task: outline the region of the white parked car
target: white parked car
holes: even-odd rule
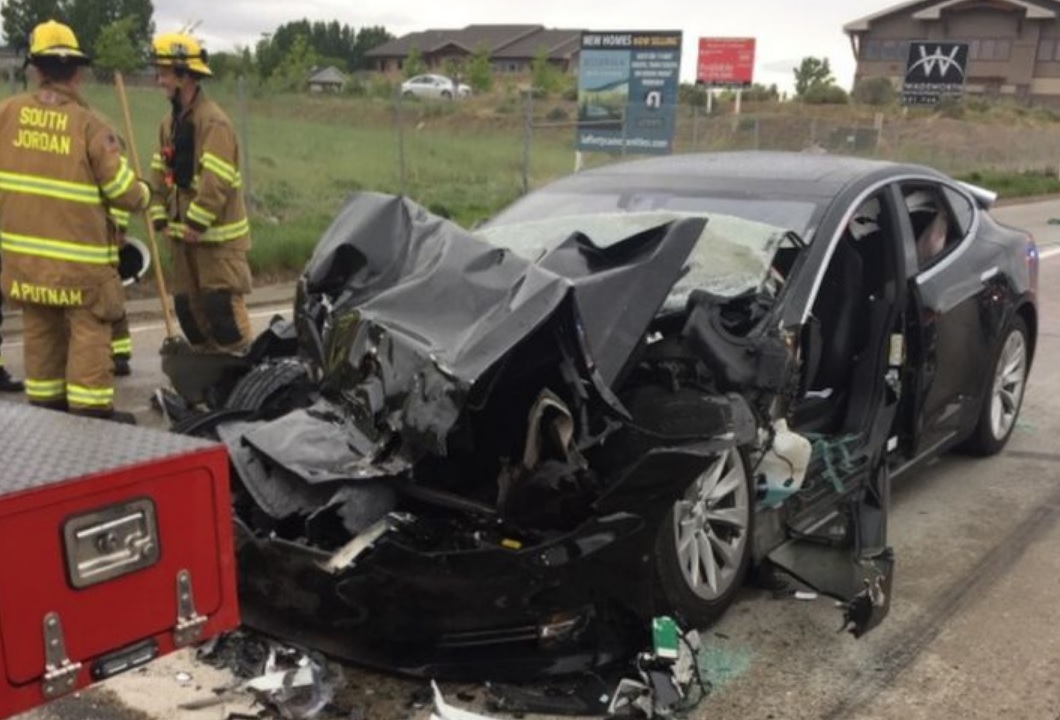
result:
[[[401,90],[405,97],[416,97],[448,99],[470,97],[471,89],[467,84],[459,83],[445,76],[433,74],[423,74],[411,78],[402,83]]]

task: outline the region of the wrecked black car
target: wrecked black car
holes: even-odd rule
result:
[[[960,442],[983,454],[1000,450],[1015,424],[1034,346],[1036,257],[1030,238],[997,225],[986,212],[990,196],[925,168],[831,157],[755,153],[651,159],[586,171],[531,194],[472,233],[403,198],[369,193],[352,196],[321,239],[298,284],[293,320],[277,319],[256,341],[242,369],[229,367],[206,395],[178,371],[170,373],[179,392],[213,406],[176,422],[177,431],[215,436],[228,445],[232,459],[242,611],[248,626],[357,662],[415,675],[476,678],[571,673],[628,657],[644,644],[650,617],[669,612],[687,626],[705,626],[725,610],[749,574],[785,575],[839,601],[845,627],[859,637],[888,613],[894,558],[886,540],[889,484],[894,475]],[[918,246],[918,235],[932,232],[933,256]]]

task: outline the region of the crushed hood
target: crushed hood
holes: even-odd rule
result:
[[[561,234],[539,258],[531,260],[485,241],[405,198],[366,192],[352,197],[325,233],[307,265],[302,282],[309,297],[327,297],[333,319],[356,312],[360,322],[380,327],[454,378],[470,384],[556,311],[566,297],[572,296],[587,343],[587,349],[605,382],[610,382],[680,276],[691,251],[706,225],[706,218],[660,214],[629,223],[626,234],[611,227],[599,240],[583,232]]]

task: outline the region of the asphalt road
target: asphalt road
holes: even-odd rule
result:
[[[989,718],[1060,720],[1060,442],[1060,368],[1060,227],[1048,223],[1060,214],[1060,201],[999,208],[998,219],[1032,230],[1042,249],[1040,337],[1021,420],[1005,453],[985,461],[953,455],[895,483],[890,535],[898,557],[891,615],[882,626],[860,641],[839,632],[840,615],[829,600],[774,599],[768,592],[748,589],[727,616],[703,637],[715,692],[699,708],[694,717],[721,720],[793,720]],[[93,692],[23,716],[22,720],[82,720],[121,717],[161,720],[216,720],[238,708],[231,705],[196,711],[177,710],[178,703],[202,696],[225,678],[182,655],[161,661],[148,671],[109,680],[104,695]],[[158,422],[146,403],[152,389],[162,383],[156,352],[164,333],[159,325],[136,327],[134,376],[120,381],[119,405],[136,411],[144,422]],[[384,682],[371,674],[355,672],[356,691],[369,698]],[[426,709],[408,710],[396,702],[394,712],[369,716],[427,718]],[[13,370],[21,371],[14,342],[3,348]],[[263,325],[273,310],[257,310],[256,322]],[[175,679],[181,669],[195,677],[191,684]]]

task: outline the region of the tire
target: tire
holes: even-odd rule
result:
[[[452,98],[452,94],[448,91],[442,91],[441,96],[443,99],[447,100],[451,100]]]
[[[1026,322],[1018,315],[1012,319],[993,354],[993,361],[983,389],[982,405],[977,423],[971,435],[962,448],[971,454],[984,457],[996,454],[1006,445],[1017,422],[1025,391],[1029,362],[1029,340]]]
[[[667,610],[692,627],[703,628],[717,620],[730,606],[744,583],[751,564],[754,514],[754,490],[746,456],[740,449],[734,448],[725,453],[690,487],[685,499],[675,504],[660,527],[656,540],[657,573]]]
[[[699,628],[707,626],[720,617],[732,603],[745,580],[751,564],[755,492],[747,458],[740,449],[733,448],[722,455],[688,490],[685,498],[675,504],[659,527],[655,544],[656,572],[661,591],[664,612],[674,613],[685,624]],[[709,402],[710,391],[687,386],[674,390],[652,384],[638,386],[621,393],[621,400],[632,416],[634,423],[649,433],[633,432],[618,439],[615,457],[621,465],[628,465],[653,448],[714,435],[725,428],[726,418],[718,406]],[[718,570],[715,587],[692,586],[691,546],[680,552],[682,523],[697,515],[712,531],[697,534],[691,526],[685,524],[686,536],[704,540],[716,554],[714,567]],[[727,481],[711,485],[712,476]],[[730,555],[722,558],[722,548]],[[716,520],[709,520],[712,509]],[[708,509],[705,504],[709,500],[713,505]]]
[[[240,379],[225,402],[225,409],[252,411],[260,417],[275,417],[294,408],[300,394],[306,394],[309,389],[308,373],[304,363],[290,357],[276,361],[258,365]]]
[[[403,92],[403,97],[407,99],[415,97],[415,94],[411,91],[407,91],[409,90]]]

